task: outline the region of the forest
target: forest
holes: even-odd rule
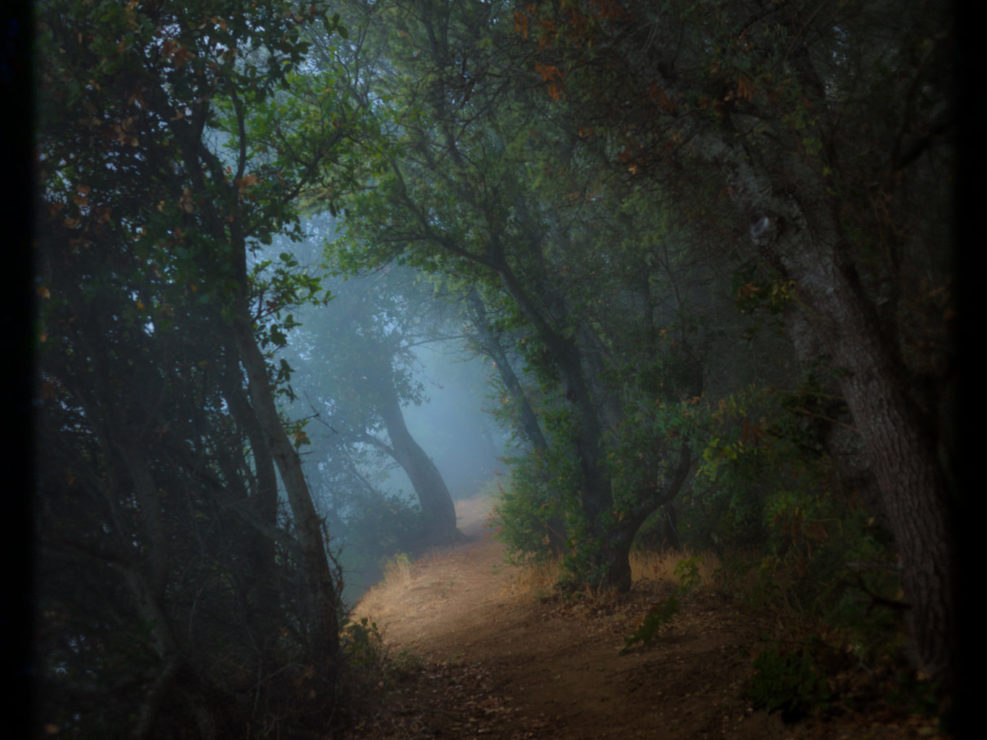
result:
[[[761,707],[822,711],[814,698],[836,672],[876,676],[948,725],[961,670],[959,536],[965,496],[958,471],[955,172],[959,169],[955,11],[951,3],[878,0],[185,0],[41,0],[35,4],[32,216],[33,474],[31,532],[34,543],[32,737],[339,737],[360,721],[356,707],[385,686],[362,657],[376,635],[349,612],[388,564],[463,543],[455,502],[480,494],[491,497],[495,532],[516,567],[554,562],[556,599],[633,591],[631,560],[638,552],[710,553],[737,601],[762,613],[797,614],[806,628],[795,640],[769,642],[756,659]],[[644,618],[663,621],[663,601]]]

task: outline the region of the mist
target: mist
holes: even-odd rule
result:
[[[506,469],[503,458],[509,443],[509,435],[497,425],[489,410],[497,400],[494,396],[494,381],[489,361],[470,355],[455,340],[439,344],[421,347],[415,350],[421,367],[420,378],[425,388],[426,399],[421,405],[410,405],[404,409],[408,427],[432,457],[449,487],[454,500],[469,498],[487,490]],[[407,478],[397,469],[389,483],[407,491]]]
[[[548,682],[568,702],[568,677],[599,677],[610,692],[620,671],[560,661],[585,655],[585,635],[611,633],[599,657],[624,648],[662,651],[651,664],[681,668],[676,649],[751,626],[749,643],[717,646],[715,654],[741,656],[736,673],[697,683],[737,692],[735,710],[715,711],[689,738],[752,706],[778,709],[779,689],[795,679],[793,711],[830,712],[838,695],[882,697],[899,692],[941,708],[958,679],[963,502],[954,411],[965,404],[956,367],[961,311],[954,278],[951,172],[958,162],[952,11],[943,3],[446,2],[233,3],[219,16],[205,4],[46,0],[37,6],[32,198],[31,348],[37,359],[31,532],[37,539],[36,655],[43,717],[31,734],[83,737],[322,737],[377,716],[394,673],[371,613],[358,622],[357,600],[401,565],[407,578],[391,593],[395,630],[419,631],[418,614],[463,621],[460,636],[504,624],[482,577],[503,562],[544,574],[519,625],[530,638],[524,649],[492,631],[485,657],[463,644],[440,655],[483,661],[501,688]],[[690,717],[675,681],[645,688],[632,684],[643,705],[610,700],[593,735],[616,732],[613,718]],[[498,669],[525,666],[568,610],[603,604],[529,683]],[[668,588],[645,582],[676,552]],[[721,562],[719,594],[696,592]],[[426,669],[419,689],[447,703]],[[424,585],[409,574],[446,559]],[[517,717],[523,735],[540,712]],[[476,526],[492,507],[491,530]],[[709,649],[690,664],[709,666]]]
[[[332,547],[344,569],[343,601],[351,604],[381,575],[387,562],[398,555],[415,555],[430,546],[450,542],[459,536],[453,502],[483,495],[492,503],[507,472],[503,458],[512,447],[512,430],[491,411],[504,402],[495,365],[479,352],[475,332],[461,305],[413,269],[393,264],[369,272],[340,275],[333,267],[332,245],[341,238],[338,221],[329,214],[318,214],[303,221],[300,241],[277,236],[268,247],[258,245],[249,262],[259,278],[275,285],[287,266],[304,274],[319,288],[308,292],[306,301],[266,317],[268,335],[282,337],[271,358],[284,370],[280,409],[292,427],[317,510],[326,522]]]

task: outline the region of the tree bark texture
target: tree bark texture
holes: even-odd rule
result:
[[[924,427],[920,410],[906,392],[906,370],[890,338],[883,332],[875,307],[866,294],[850,259],[848,244],[826,195],[824,185],[794,164],[788,170],[785,186],[795,194],[780,209],[775,198],[765,209],[781,219],[778,237],[765,247],[770,258],[794,284],[800,306],[838,374],[838,380],[878,486],[883,508],[900,554],[902,583],[907,605],[907,622],[914,662],[923,673],[947,680],[955,625],[954,586],[954,561],[947,480],[938,457],[935,435]],[[795,336],[796,345],[806,343]]]
[[[954,559],[947,478],[939,461],[934,433],[924,427],[920,411],[906,391],[907,371],[896,348],[881,327],[875,306],[867,295],[854,267],[849,242],[835,210],[837,206],[823,178],[796,154],[765,164],[729,140],[713,135],[699,137],[706,160],[727,170],[733,200],[755,218],[767,218],[771,224],[767,237],[755,240],[763,256],[791,282],[803,321],[788,321],[789,330],[797,329],[790,338],[804,361],[806,351],[821,351],[831,362],[878,487],[882,504],[900,556],[902,585],[908,609],[906,620],[914,664],[922,672],[948,681],[955,623]],[[812,336],[800,334],[806,328]]]
[[[894,359],[895,353],[882,332],[876,316],[850,266],[842,263],[835,244],[827,264],[794,258],[783,249],[779,256],[799,290],[800,297],[815,316],[839,374],[839,383],[856,426],[881,493],[882,504],[900,554],[905,599],[908,604],[907,621],[916,663],[927,674],[941,677],[948,668],[955,620],[953,601],[953,559],[947,483],[939,462],[935,440],[923,426],[919,411],[904,391],[902,371]],[[827,272],[831,279],[830,287],[822,288],[819,277]]]

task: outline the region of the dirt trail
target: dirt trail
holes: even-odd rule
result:
[[[377,621],[391,655],[420,656],[401,683],[354,737],[634,738],[817,738],[896,737],[928,735],[920,728],[849,718],[845,721],[785,726],[777,716],[753,710],[743,694],[759,629],[727,602],[705,592],[685,598],[682,607],[654,645],[619,655],[626,636],[634,632],[649,605],[661,597],[657,584],[638,582],[628,596],[573,605],[537,593],[520,583],[521,571],[505,564],[503,548],[482,525],[489,502],[473,500],[457,504],[461,530],[469,537],[464,544],[435,552],[411,565],[410,573],[370,590],[353,612]]]

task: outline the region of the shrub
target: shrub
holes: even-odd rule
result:
[[[784,722],[792,722],[808,714],[823,710],[830,698],[830,692],[824,675],[817,667],[809,645],[787,650],[773,644],[764,649],[754,660],[754,673],[747,693],[755,705],[768,711],[781,711]]]
[[[563,552],[568,535],[567,528],[571,515],[567,509],[571,508],[576,475],[572,462],[559,455],[543,455],[533,452],[525,457],[515,460],[509,486],[501,489],[499,502],[493,511],[492,520],[498,528],[498,538],[507,545],[509,557],[517,564],[551,560]]]
[[[422,515],[418,506],[398,496],[379,493],[365,495],[356,500],[345,519],[343,546],[339,559],[347,576],[345,600],[351,604],[368,588],[379,580],[383,574],[383,567],[387,560],[399,553],[416,553],[420,547],[423,530]]]

